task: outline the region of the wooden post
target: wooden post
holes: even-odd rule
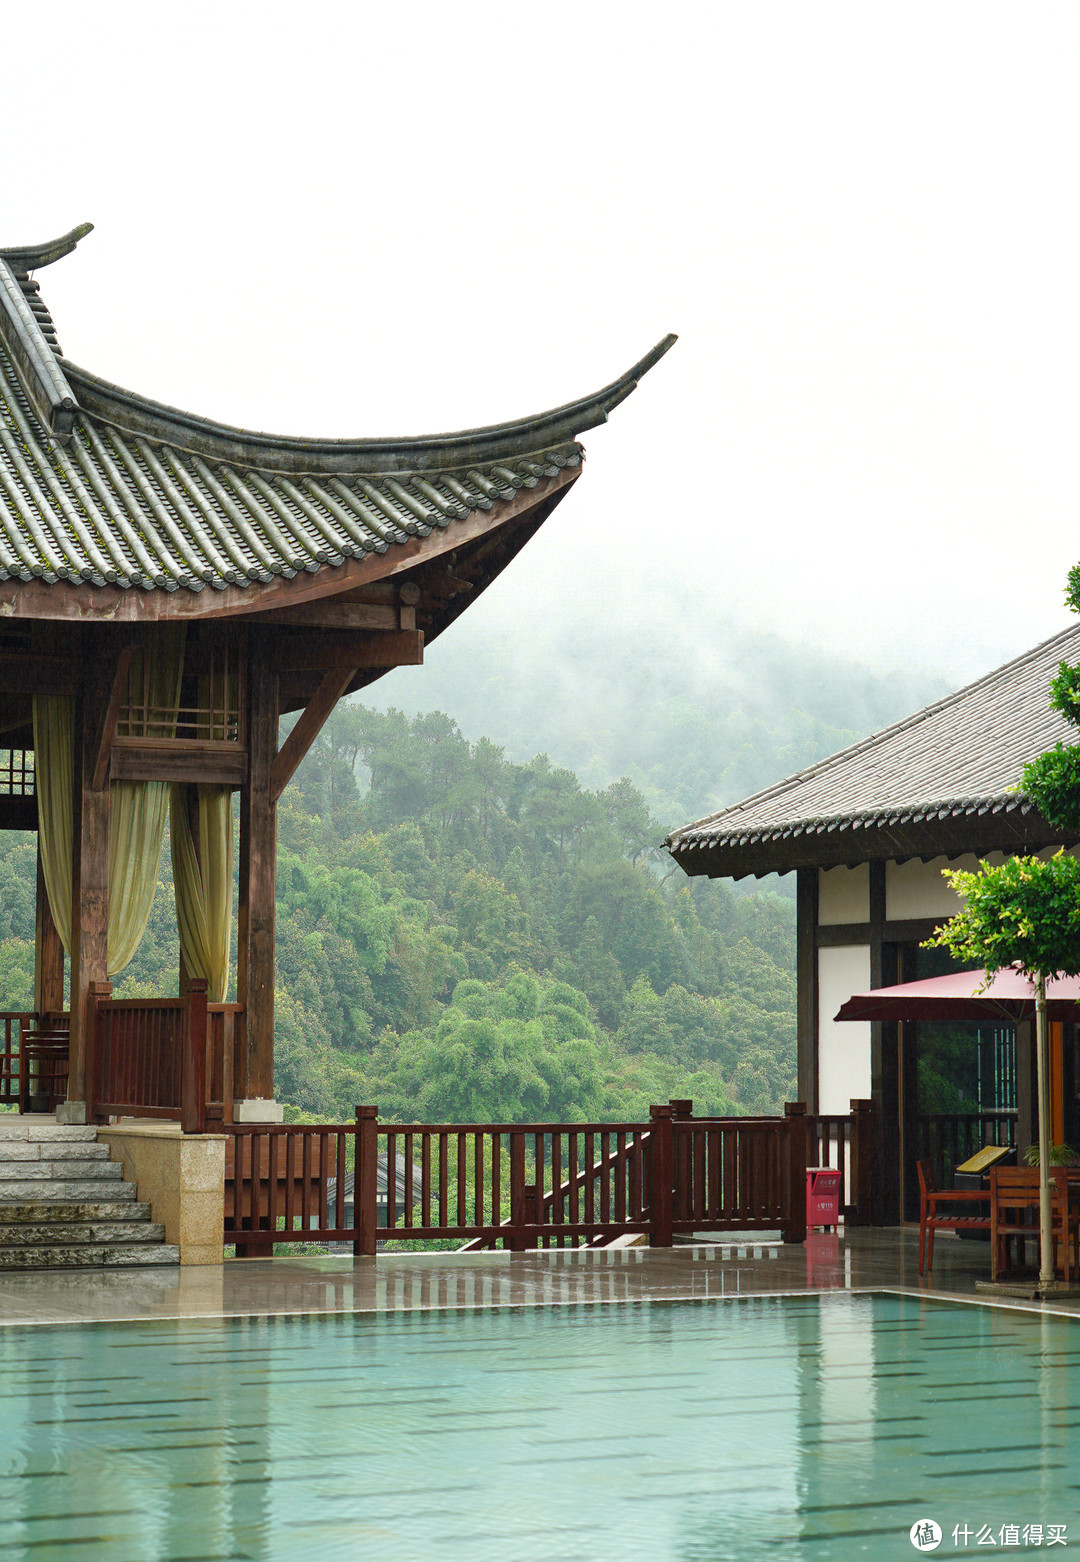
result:
[[[34,1008],[39,1025],[44,1023],[46,1016],[61,1014],[64,1009],[64,948],[54,921],[46,889],[39,844],[37,860]]]
[[[109,999],[112,993],[112,984],[107,980],[90,982],[89,1003],[90,1025],[89,1034],[90,1044],[88,1048],[84,1087],[85,1119],[88,1123],[96,1121],[96,1098],[102,1094],[102,1078],[106,1059],[101,1055],[99,1034],[100,1028],[98,1010],[99,1002]],[[108,1088],[114,1082],[106,1080],[105,1100],[109,1100],[113,1092]]]
[[[243,1099],[273,1099],[274,943],[276,836],[276,808],[271,789],[271,771],[277,747],[278,715],[278,680],[270,665],[269,648],[262,633],[253,631],[248,662],[247,732],[249,749],[247,784],[241,789],[237,975],[238,1000],[245,1009],[246,1056],[237,1059],[238,1089]]]
[[[181,1130],[185,1133],[205,1133],[206,1121],[207,988],[206,979],[189,979],[185,996],[181,1066]]]
[[[112,692],[113,670],[107,661],[88,656],[82,695],[76,700],[74,743],[73,899],[71,941],[71,1011],[68,1102],[85,1104],[88,1055],[93,1044],[92,983],[107,981],[108,879],[110,800],[108,780],[100,790],[92,786],[97,735]]]
[[[356,1118],[358,1129],[354,1166],[354,1219],[360,1232],[359,1239],[354,1242],[354,1256],[375,1256],[377,1251],[377,1165],[378,1107],[374,1105],[356,1106]]]
[[[797,869],[796,904],[797,908],[796,943],[797,987],[797,1060],[799,1099],[806,1102],[810,1113],[816,1113],[818,1106],[818,956],[816,939],[817,929],[819,881],[817,868]]]
[[[901,1220],[900,1067],[898,1026],[895,1022],[872,1021],[871,1026],[871,1096],[875,1104],[877,1131],[872,1149],[874,1168],[871,1187],[872,1206],[866,1218],[881,1224],[892,1224]],[[886,946],[884,940],[886,917],[886,863],[872,861],[869,865],[870,987],[876,989],[899,981],[895,945]]]
[[[806,1237],[806,1192],[807,1146],[806,1105],[801,1103],[785,1103],[784,1110],[788,1133],[787,1163],[788,1167],[786,1209],[781,1237],[784,1243],[802,1243]]]
[[[651,1135],[652,1142],[650,1203],[651,1217],[650,1246],[670,1248],[673,1244],[673,1231],[672,1227],[673,1161],[672,1108],[670,1104],[650,1105]]]
[[[847,1218],[852,1225],[871,1224],[870,1194],[873,1174],[874,1110],[872,1099],[851,1099],[851,1132],[849,1200],[850,1212]]]

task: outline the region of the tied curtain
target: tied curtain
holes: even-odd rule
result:
[[[203,785],[193,788],[197,795],[197,845],[188,808],[188,786],[174,783],[171,790],[170,838],[181,955],[188,976],[207,980],[209,1002],[224,1002],[228,986],[231,944],[233,825],[232,793],[228,788]]]
[[[193,839],[183,788],[153,781],[111,783],[108,882],[107,970],[110,978],[124,969],[138,948],[149,918],[158,876],[165,823],[172,803],[172,849],[182,958],[189,975],[207,979],[210,1002],[224,1000],[229,968],[232,897],[232,798],[228,789],[198,786],[199,848]],[[67,953],[71,947],[74,822],[74,699],[36,695],[32,701],[41,860],[52,916]],[[160,627],[133,659],[128,688],[141,694],[154,737],[175,735],[184,657],[184,628]]]

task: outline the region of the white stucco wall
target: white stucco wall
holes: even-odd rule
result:
[[[970,854],[954,859],[939,856],[928,863],[915,859],[901,863],[889,862],[886,866],[886,919],[891,920],[907,920],[952,915],[961,908],[961,902],[943,878],[943,870],[978,871],[980,859]],[[1002,853],[994,852],[985,859],[987,863],[996,864],[1003,860]]]
[[[819,925],[834,925],[852,923],[866,923],[869,919],[869,864],[861,864],[854,868],[838,867],[819,871],[819,896],[818,917]]]
[[[869,1098],[871,1090],[870,1022],[835,1022],[833,1018],[841,1006],[853,993],[868,990],[870,983],[870,945],[822,948],[818,950],[819,1014],[819,1111],[824,1114],[848,1113],[852,1098]]]

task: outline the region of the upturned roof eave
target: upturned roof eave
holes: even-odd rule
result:
[[[852,867],[865,862],[985,855],[991,852],[1035,852],[1048,847],[1076,845],[1077,837],[1050,824],[1022,794],[1010,793],[993,798],[944,800],[838,816],[801,819],[754,828],[713,833],[681,834],[677,840],[668,839],[673,858],[689,876],[732,877],[763,876],[810,868]]]
[[[368,439],[328,439],[281,436],[224,424],[168,406],[115,385],[64,359],[64,372],[83,412],[126,433],[140,434],[182,450],[270,472],[301,473],[393,474],[466,469],[505,457],[522,456],[569,441],[606,421],[609,412],[631,393],[639,381],[672,346],[677,337],[671,333],[622,375],[598,392],[536,415],[490,426],[428,436]]]

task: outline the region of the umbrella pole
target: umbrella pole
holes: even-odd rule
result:
[[[1036,1005],[1036,1046],[1039,1158],[1040,1287],[1052,1289],[1054,1282],[1050,1172],[1049,1036],[1046,997],[1046,981],[1044,973],[1039,973],[1037,980]]]

